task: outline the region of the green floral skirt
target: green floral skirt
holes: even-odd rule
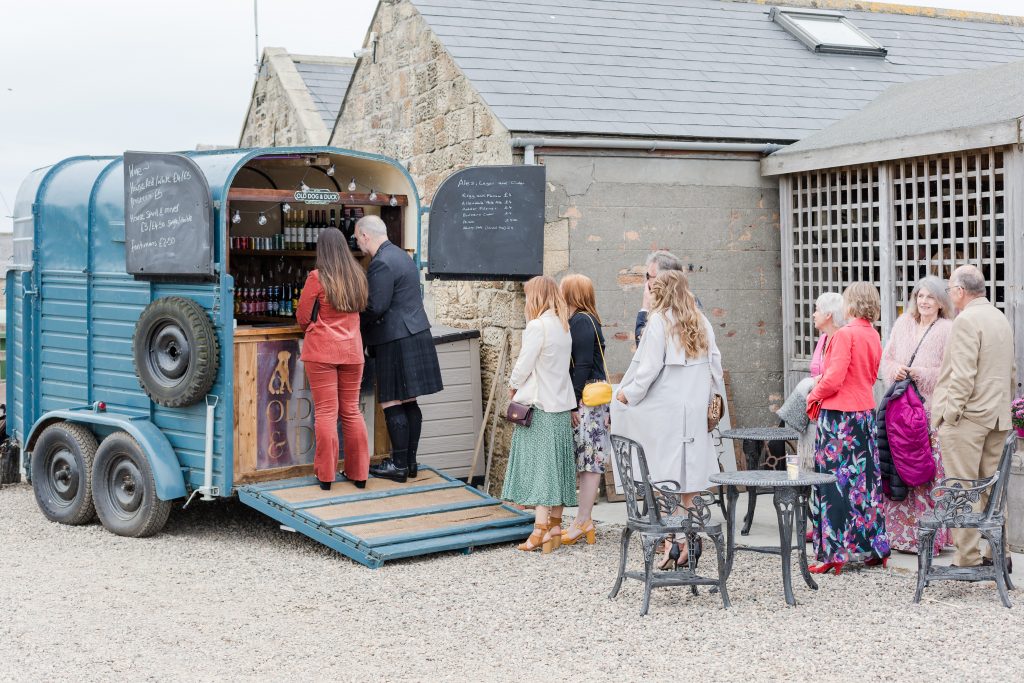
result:
[[[575,449],[570,412],[547,413],[535,407],[531,427],[515,426],[501,498],[525,506],[577,506],[575,454]]]

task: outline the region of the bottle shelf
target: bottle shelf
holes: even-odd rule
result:
[[[278,323],[297,324],[295,316],[272,316],[243,314],[235,316],[239,323]]]
[[[316,256],[316,250],[260,250],[238,249],[233,249],[231,253],[234,255],[255,256],[286,256],[312,258]],[[351,250],[353,257],[360,258],[365,254],[358,250]]]

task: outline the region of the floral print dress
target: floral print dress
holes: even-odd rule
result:
[[[833,484],[814,486],[811,499],[811,510],[814,521],[813,546],[818,562],[848,562],[887,557],[890,551],[882,502],[882,491],[874,412],[870,411],[847,412],[822,409],[818,418],[815,448],[815,472],[836,475],[837,481]]]

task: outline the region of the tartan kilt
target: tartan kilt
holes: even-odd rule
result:
[[[373,347],[375,373],[378,401],[385,402],[410,399],[439,392],[444,389],[437,354],[431,333],[429,329],[413,335],[379,345]]]

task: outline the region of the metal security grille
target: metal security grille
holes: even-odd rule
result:
[[[790,337],[788,348],[790,361],[809,361],[818,336],[812,321],[815,299],[825,291],[840,291],[854,281],[867,281],[879,288],[882,301],[881,331],[886,336],[893,321],[902,312],[917,280],[929,274],[947,278],[955,267],[969,263],[980,266],[989,284],[989,299],[1006,311],[1012,294],[1007,281],[1012,278],[1005,231],[1004,149],[983,149],[862,166],[797,173],[782,179],[785,284],[784,311]]]
[[[854,167],[798,174],[790,180],[791,233],[788,242],[791,270],[786,305],[792,313],[792,358],[810,360],[818,335],[812,321],[816,300],[820,294],[830,291],[841,292],[846,285],[858,281],[867,281],[881,288],[880,222],[881,192],[878,167]]]
[[[955,267],[968,263],[978,265],[984,273],[989,286],[989,299],[1002,309],[1006,308],[1006,281],[1007,275],[1004,228],[1004,182],[1003,151],[988,149],[937,157],[913,159],[897,162],[892,165],[894,301],[897,311],[902,312],[916,281],[929,274],[948,278]]]

